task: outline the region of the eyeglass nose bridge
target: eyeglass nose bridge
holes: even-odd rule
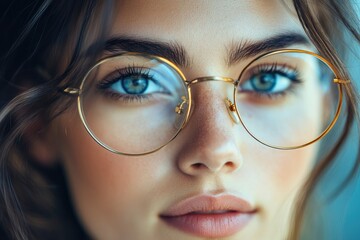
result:
[[[204,77],[196,78],[192,80],[186,82],[187,85],[190,86],[197,83],[209,81],[217,81],[230,83],[235,84],[235,80],[232,78],[227,77],[213,76],[206,76]]]
[[[206,76],[204,77],[196,78],[189,81],[185,81],[188,87],[189,87],[194,84],[203,82],[212,81],[216,81],[230,83],[234,85],[236,85],[236,81],[232,78],[228,77],[212,76]],[[227,111],[234,123],[238,124],[240,123],[240,119],[237,113],[236,105],[228,98],[224,100]],[[177,106],[175,111],[179,114],[181,112],[182,106],[185,103],[183,98],[183,102]]]

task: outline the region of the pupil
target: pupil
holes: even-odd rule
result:
[[[122,82],[122,86],[126,93],[131,94],[139,94],[144,93],[148,86],[148,80],[145,79],[140,76],[130,76],[121,81]]]
[[[261,74],[257,76],[254,76],[251,82],[252,87],[256,90],[259,91],[269,91],[273,89],[276,83],[276,78],[275,74],[269,73],[265,73],[267,74]]]

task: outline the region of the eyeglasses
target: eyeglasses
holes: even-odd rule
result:
[[[281,49],[258,56],[243,67],[239,68],[239,76],[236,80],[225,77],[204,77],[188,80],[178,67],[166,59],[157,56],[128,52],[101,60],[89,70],[78,88],[69,87],[63,90],[67,94],[77,95],[79,115],[87,131],[96,142],[108,150],[117,154],[138,156],[152,153],[164,147],[176,137],[189,121],[192,104],[191,89],[192,85],[208,81],[218,81],[228,83],[232,97],[224,99],[224,105],[227,109],[232,120],[244,128],[257,141],[271,148],[289,150],[303,147],[318,141],[328,133],[334,125],[340,113],[342,102],[342,87],[350,80],[342,80],[334,66],[324,58],[312,52],[295,49]]]

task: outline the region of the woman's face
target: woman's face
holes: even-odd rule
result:
[[[259,143],[246,133],[241,124],[235,124],[226,109],[224,100],[232,95],[226,90],[227,82],[204,82],[192,86],[193,106],[189,122],[179,135],[168,145],[155,153],[136,157],[116,155],[99,146],[89,135],[83,127],[75,105],[54,121],[53,135],[65,169],[74,206],[81,222],[94,239],[234,239],[282,239],[288,228],[291,207],[300,186],[306,177],[314,160],[316,150],[314,146],[288,151],[272,149]],[[255,56],[245,57],[240,62],[229,63],[229,54],[237,47],[267,40],[280,35],[296,34],[306,36],[295,15],[280,1],[265,1],[261,0],[245,1],[166,1],[132,0],[119,2],[110,36],[173,44],[184,49],[188,62],[179,67],[188,80],[205,76],[224,76],[236,79],[242,67]],[[288,47],[285,38],[271,43],[277,48],[283,47],[309,49],[309,45],[301,41],[293,41]]]

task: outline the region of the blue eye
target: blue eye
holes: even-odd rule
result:
[[[121,83],[122,88],[124,89],[127,94],[141,94],[145,92],[148,87],[149,83],[149,80],[140,76],[131,76],[122,80]]]
[[[278,80],[277,77],[278,77],[276,74],[272,73],[266,73],[262,74],[259,74],[251,77],[250,81],[249,79],[251,85],[254,90],[262,92],[267,92],[271,91],[275,87]]]
[[[156,73],[155,76],[151,74],[151,69],[140,68],[131,66],[125,68],[117,70],[109,79],[104,80],[98,84],[98,88],[105,91],[106,93],[111,95],[111,97],[120,98],[125,98],[127,100],[141,99],[149,97],[153,94],[159,93],[166,94],[170,94],[167,90],[156,78]]]
[[[295,83],[300,83],[298,72],[294,69],[289,68],[284,66],[280,66],[276,64],[271,65],[261,65],[250,71],[250,74],[247,74],[248,78],[240,84],[240,91],[246,92],[250,92],[262,95],[272,96],[274,95],[283,94],[287,92],[292,88]]]

